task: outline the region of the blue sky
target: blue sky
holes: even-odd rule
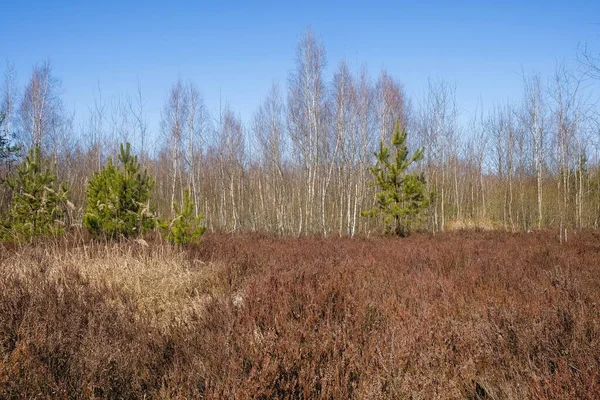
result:
[[[481,101],[485,107],[509,99],[520,100],[521,70],[550,75],[558,62],[574,63],[579,44],[587,41],[600,53],[600,1],[438,2],[368,1],[239,2],[167,1],[21,1],[5,1],[0,14],[0,60],[14,61],[20,84],[24,83],[35,63],[50,59],[56,76],[63,82],[63,99],[68,110],[75,110],[78,120],[85,119],[99,83],[104,100],[136,90],[138,78],[141,83],[151,130],[157,130],[161,110],[170,87],[179,77],[196,83],[212,112],[218,110],[220,95],[247,122],[268,91],[273,80],[285,85],[290,71],[294,68],[295,47],[299,37],[308,25],[324,41],[327,53],[329,76],[343,57],[355,71],[365,64],[374,78],[383,66],[403,84],[411,97],[421,96],[429,78],[441,78],[456,84],[458,101],[464,117]]]

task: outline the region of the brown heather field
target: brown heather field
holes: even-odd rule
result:
[[[568,244],[559,245],[556,232],[514,234],[493,232],[456,232],[433,236],[421,234],[406,239],[282,238],[260,235],[207,235],[198,246],[181,251],[151,240],[148,247],[138,243],[104,244],[57,243],[21,248],[0,247],[0,398],[101,398],[114,399],[223,398],[432,399],[599,399],[600,391],[600,234],[592,232],[573,233]]]

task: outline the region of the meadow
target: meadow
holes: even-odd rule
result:
[[[568,243],[559,244],[557,231],[525,233],[459,231],[434,235],[418,234],[402,239],[388,237],[366,238],[279,237],[265,234],[206,234],[197,245],[179,249],[156,238],[118,243],[102,243],[71,237],[30,246],[0,245],[0,398],[105,399],[249,398],[268,399],[433,399],[600,399],[600,233],[587,230],[570,234]]]

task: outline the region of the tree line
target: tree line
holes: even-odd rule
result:
[[[374,185],[370,167],[383,158],[380,144],[391,148],[400,139],[395,132],[407,132],[408,149],[424,150],[410,166],[413,185],[425,185],[427,213],[416,228],[435,232],[464,227],[527,230],[551,227],[560,228],[561,235],[569,229],[598,228],[600,221],[600,136],[598,113],[593,87],[598,78],[597,58],[585,51],[576,69],[559,66],[553,76],[523,75],[523,89],[513,99],[465,118],[456,100],[456,86],[443,81],[430,80],[421,99],[409,99],[400,81],[383,69],[374,79],[365,68],[354,74],[344,60],[338,63],[331,78],[325,76],[327,61],[324,44],[308,29],[297,43],[294,66],[285,85],[273,84],[266,98],[246,124],[228,104],[216,113],[210,113],[198,87],[181,79],[175,82],[166,96],[157,133],[149,129],[141,84],[135,94],[106,103],[99,92],[89,109],[87,121],[78,127],[62,102],[60,81],[53,73],[49,61],[34,67],[25,88],[17,88],[14,68],[9,63],[0,92],[0,143],[2,176],[15,169],[18,161],[32,148],[41,148],[44,157],[56,165],[57,181],[66,183],[73,206],[69,224],[81,224],[87,209],[86,191],[93,176],[103,170],[109,158],[118,159],[120,143],[130,143],[141,164],[154,179],[150,195],[152,209],[163,218],[175,218],[184,202],[195,218],[203,215],[206,229],[230,232],[246,230],[298,235],[308,234],[339,235],[367,234],[378,229],[386,216],[372,211],[381,201],[381,192]],[[10,186],[0,188],[0,214],[10,211],[12,195]],[[9,151],[18,146],[20,156]]]

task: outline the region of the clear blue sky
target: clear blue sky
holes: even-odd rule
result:
[[[63,98],[68,110],[76,110],[78,119],[85,119],[99,82],[105,101],[117,95],[135,91],[138,78],[142,84],[150,128],[156,131],[162,106],[171,85],[179,77],[196,83],[212,111],[218,110],[220,96],[247,121],[267,92],[273,79],[285,85],[289,72],[293,69],[295,48],[298,38],[308,25],[325,42],[328,61],[327,77],[343,57],[355,71],[365,63],[374,77],[383,66],[403,84],[410,95],[417,96],[422,93],[429,77],[442,78],[457,85],[457,97],[464,114],[468,114],[481,98],[485,107],[510,97],[520,99],[520,69],[549,75],[559,61],[574,62],[578,44],[587,41],[600,51],[600,1],[498,1],[459,2],[375,1],[363,2],[341,1],[262,2],[196,1],[48,1],[7,0],[0,10],[0,59],[15,62],[20,84],[24,83],[35,63],[50,59],[56,76],[63,81]]]

